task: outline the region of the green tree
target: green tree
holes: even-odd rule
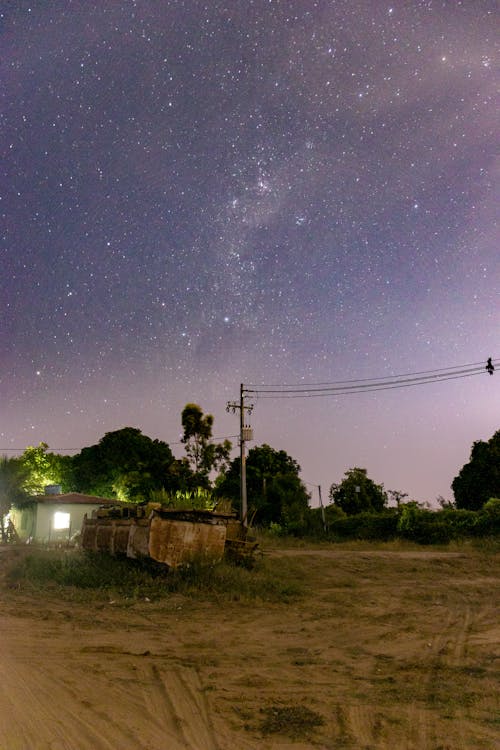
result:
[[[492,497],[500,496],[500,429],[487,442],[481,441],[474,442],[471,451],[469,462],[463,466],[458,475],[454,479],[451,486],[454,494],[456,507],[462,509],[479,510]]]
[[[19,458],[9,458],[3,455],[0,459],[0,533],[2,542],[7,541],[7,535],[5,523],[5,518],[13,505],[21,506],[27,501],[29,497],[24,487],[28,477],[28,471]]]
[[[185,447],[186,454],[193,472],[193,481],[195,486],[210,487],[210,473],[214,470],[222,470],[227,466],[232,445],[229,440],[225,440],[221,443],[212,443],[212,431],[214,419],[213,415],[204,413],[199,405],[189,402],[183,409],[181,417],[183,432],[182,441]]]
[[[28,494],[33,495],[43,494],[46,486],[52,484],[60,484],[65,492],[73,490],[72,473],[72,457],[49,452],[47,443],[41,442],[37,447],[30,446],[25,449],[19,460],[26,470],[26,478],[24,488]]]
[[[178,489],[180,484],[176,470],[176,462],[169,447],[165,442],[152,439],[142,434],[139,428],[126,427],[116,431],[106,433],[98,444],[85,448],[73,458],[73,467],[75,482],[79,491],[99,496],[134,501],[146,499],[152,491],[164,489],[168,491]]]
[[[251,448],[246,461],[248,511],[249,519],[255,518],[255,524],[266,527],[272,523],[278,523],[289,529],[302,525],[308,511],[309,496],[299,476],[300,470],[298,463],[283,450],[278,451],[265,444]],[[219,477],[217,484],[217,494],[230,498],[239,510],[240,494],[240,457],[232,461],[227,471]]]
[[[383,485],[378,485],[367,476],[367,470],[359,467],[354,467],[345,472],[344,478],[340,484],[332,484],[330,488],[329,495],[331,502],[340,507],[346,514],[351,515],[368,511],[375,512],[379,512],[383,510],[387,502],[387,494],[384,489]]]

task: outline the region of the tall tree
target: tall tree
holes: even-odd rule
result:
[[[147,437],[138,428],[126,427],[116,431],[106,433],[98,444],[85,448],[73,458],[74,476],[78,490],[94,495],[133,501],[147,498],[152,490],[175,490],[180,486],[176,472],[176,462],[167,443]]]
[[[340,507],[346,514],[351,515],[366,511],[380,512],[384,508],[387,502],[387,495],[382,484],[378,485],[367,476],[367,470],[359,467],[354,467],[345,472],[344,478],[340,484],[331,484],[329,495],[331,502]]]
[[[6,542],[6,533],[5,518],[13,505],[22,505],[29,497],[24,487],[28,477],[28,471],[19,458],[9,458],[3,455],[0,459],[0,533],[2,541]]]
[[[254,518],[257,525],[266,526],[273,522],[288,526],[302,523],[308,510],[309,495],[299,476],[300,467],[296,461],[283,450],[276,450],[266,444],[250,449],[246,462],[247,491],[249,520]],[[217,494],[230,498],[235,506],[239,508],[240,492],[240,461],[239,457],[232,461],[227,471],[218,478],[217,485]]]
[[[212,431],[214,420],[213,414],[204,414],[199,404],[189,403],[183,409],[181,417],[183,432],[182,442],[184,443],[186,454],[194,474],[193,479],[195,485],[208,487],[210,483],[210,473],[214,470],[222,470],[227,465],[232,445],[229,440],[225,440],[221,443],[212,443]]]
[[[481,441],[474,442],[471,451],[469,462],[463,466],[458,475],[454,479],[451,486],[454,494],[456,507],[462,509],[479,510],[492,497],[500,497],[500,429],[487,442]]]

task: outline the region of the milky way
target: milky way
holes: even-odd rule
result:
[[[1,370],[0,453],[45,441],[54,449],[76,451],[97,441],[106,432],[129,424],[170,443],[179,456],[180,411],[191,400],[214,414],[217,435],[235,435],[238,419],[224,411],[226,402],[238,396],[240,382],[312,382],[392,375],[498,358],[500,271],[497,216],[499,200],[497,2],[250,1],[200,2],[17,0],[4,5],[0,16],[3,65],[1,92]],[[362,465],[375,480],[424,501],[451,495],[449,485],[477,439],[488,439],[499,426],[499,374],[380,394],[257,403],[252,417],[256,441],[288,450],[301,466],[310,490],[336,482],[351,465]]]

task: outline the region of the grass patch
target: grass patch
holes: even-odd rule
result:
[[[483,537],[478,539],[474,539],[470,540],[470,546],[474,549],[480,553],[487,555],[495,555],[500,554],[500,537],[491,537]]]
[[[139,561],[77,551],[48,551],[40,550],[15,563],[8,575],[8,583],[22,589],[44,592],[56,589],[62,594],[69,594],[77,589],[91,597],[120,596],[131,598],[148,598],[154,601],[176,593],[197,598],[247,602],[289,602],[301,595],[304,589],[300,567],[292,561],[282,560],[258,560],[252,570],[223,561],[215,563],[202,559],[196,559],[188,566],[172,571],[149,561]]]
[[[324,720],[321,715],[304,706],[296,705],[288,706],[272,706],[261,710],[265,716],[260,726],[260,730],[264,735],[277,733],[287,735],[294,738],[298,737],[302,737],[310,733],[314,728],[324,725]]]

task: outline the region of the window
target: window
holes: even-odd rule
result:
[[[54,513],[54,519],[53,526],[54,530],[58,530],[69,529],[70,525],[70,513],[58,511]]]

